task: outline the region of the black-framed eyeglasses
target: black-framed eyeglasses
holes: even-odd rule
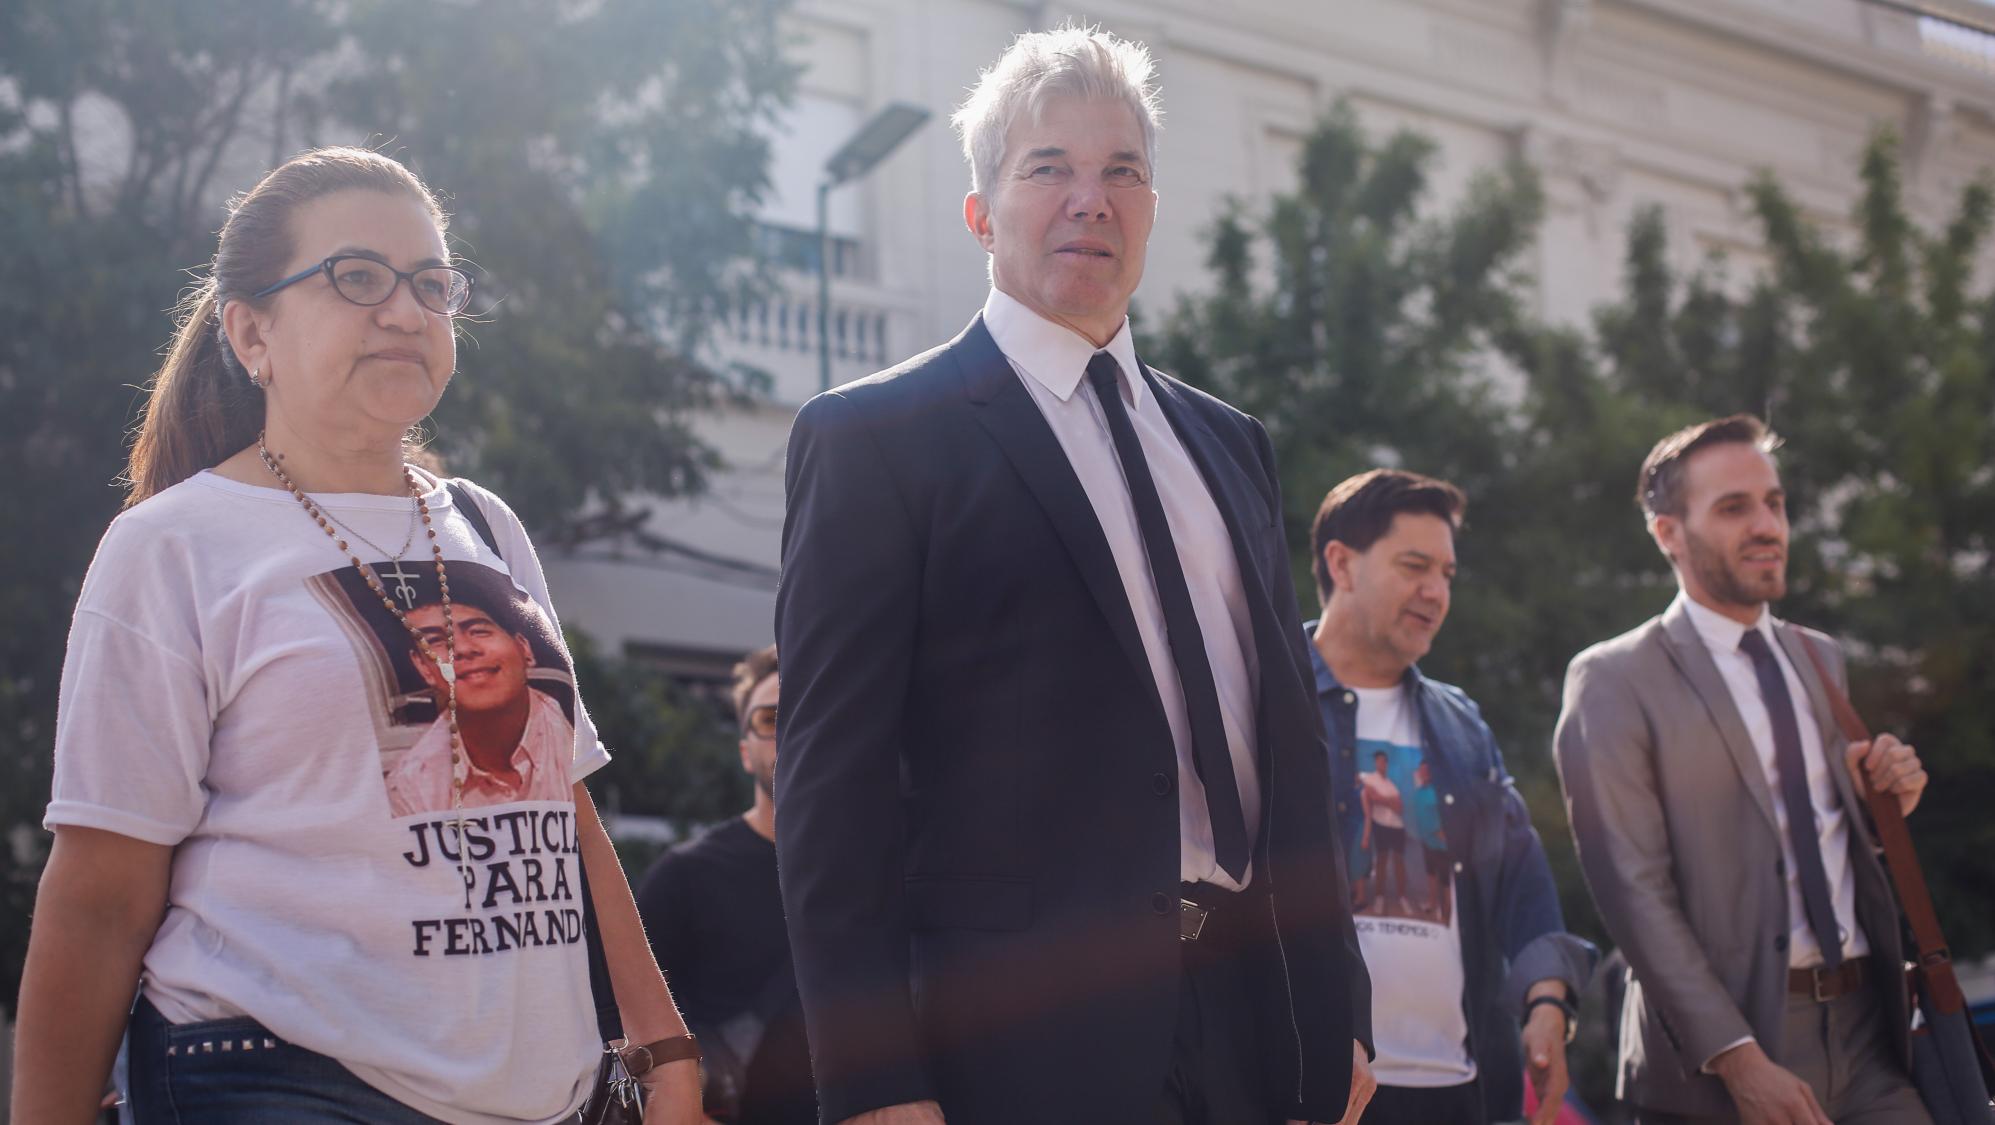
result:
[[[337,293],[351,303],[366,307],[378,306],[389,300],[399,283],[407,281],[414,296],[426,308],[441,315],[455,316],[465,308],[471,296],[472,280],[464,271],[450,266],[430,266],[407,272],[397,270],[373,258],[355,255],[336,255],[253,293],[252,299],[260,299],[318,274],[324,274]]]
[[[770,704],[754,707],[748,711],[743,724],[744,733],[765,740],[774,740],[777,732],[777,705]]]

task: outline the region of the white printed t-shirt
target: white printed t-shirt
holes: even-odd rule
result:
[[[494,495],[472,487],[504,554],[497,558],[439,487],[426,494],[458,613],[460,671],[481,663],[477,690],[460,681],[460,709],[494,702],[566,731],[552,750],[542,736],[536,769],[568,781],[512,800],[466,791],[460,844],[446,788],[425,808],[395,816],[384,776],[437,720],[438,703],[415,669],[409,636],[327,536],[285,489],[244,485],[206,471],[123,512],[105,533],[81,590],[64,663],[47,825],[97,828],[173,848],[167,913],[144,959],[142,991],[171,1023],[250,1016],[285,1040],[336,1059],[369,1084],[429,1116],[466,1125],[555,1122],[580,1108],[600,1052],[582,933],[572,784],[608,761],[577,695],[536,556],[516,518]],[[392,546],[408,534],[408,498],[330,493],[314,500],[369,540]],[[401,565],[377,564],[385,588],[408,609],[436,602],[436,565],[420,529]],[[471,605],[500,623],[482,640],[466,634]],[[346,535],[365,561],[375,552]]]
[[[1476,1069],[1467,1049],[1467,1022],[1463,1004],[1465,973],[1452,870],[1435,845],[1441,844],[1432,778],[1425,769],[1418,720],[1402,685],[1380,689],[1356,688],[1356,767],[1374,810],[1369,842],[1353,858],[1358,869],[1369,873],[1362,881],[1365,899],[1354,912],[1354,922],[1372,985],[1374,1046],[1373,1075],[1382,1086],[1431,1088],[1458,1085],[1474,1080]],[[1379,753],[1386,756],[1386,777],[1376,778]],[[1365,816],[1356,804],[1343,815]]]

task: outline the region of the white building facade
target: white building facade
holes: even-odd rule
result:
[[[830,194],[832,381],[840,384],[950,339],[983,304],[987,260],[961,222],[968,171],[946,118],[1016,34],[1079,19],[1146,43],[1158,61],[1165,114],[1156,180],[1162,202],[1137,305],[1155,317],[1205,285],[1203,232],[1228,198],[1252,204],[1292,185],[1301,140],[1328,105],[1344,98],[1376,134],[1411,127],[1437,142],[1429,207],[1454,203],[1478,172],[1519,156],[1539,171],[1548,203],[1533,266],[1541,315],[1573,323],[1618,291],[1628,221],[1643,206],[1664,207],[1678,265],[1692,268],[1717,249],[1740,271],[1759,260],[1743,189],[1757,170],[1769,170],[1826,226],[1841,226],[1856,196],[1858,155],[1879,124],[1899,131],[1914,214],[1930,223],[1949,213],[1966,183],[1995,166],[1995,39],[1872,0],[1104,0],[1091,8],[994,0],[799,0],[790,21],[802,74],[797,101],[774,140],[774,196],[761,215],[775,247],[793,264],[784,295],[727,327],[724,358],[755,364],[773,377],[767,403],[708,419],[703,432],[727,464],[703,498],[656,504],[650,530],[668,549],[600,547],[546,561],[563,617],[607,647],[696,679],[717,679],[743,651],[770,641],[783,503],[783,452],[794,411],[818,389],[815,194],[826,156],[879,108],[899,101],[928,109],[930,121],[865,177]],[[1995,5],[1947,0],[1948,8],[1995,23]]]

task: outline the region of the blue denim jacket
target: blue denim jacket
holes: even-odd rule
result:
[[[1519,1017],[1526,992],[1539,980],[1558,979],[1566,983],[1575,1001],[1591,974],[1599,954],[1592,944],[1565,931],[1554,880],[1541,843],[1490,730],[1473,701],[1457,687],[1425,678],[1416,668],[1408,668],[1404,682],[1419,717],[1422,741],[1438,792],[1448,855],[1453,865],[1465,966],[1464,1004],[1471,1057],[1476,1063],[1487,1120],[1508,1121],[1522,1117],[1523,1064]],[[1316,621],[1304,625],[1330,751],[1333,793],[1341,840],[1347,855],[1357,846],[1364,819],[1358,813],[1359,770],[1356,761],[1356,695],[1338,683],[1313,643]]]

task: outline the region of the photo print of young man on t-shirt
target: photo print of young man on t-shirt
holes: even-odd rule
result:
[[[1364,820],[1353,862],[1353,910],[1367,916],[1435,922],[1443,926],[1451,925],[1453,892],[1438,801],[1429,766],[1417,742],[1417,732],[1377,731],[1384,737],[1359,737],[1358,803]],[[1370,728],[1360,706],[1360,729]],[[1411,742],[1393,741],[1401,737],[1411,738]]]
[[[446,652],[444,612],[433,561],[375,564],[382,587],[398,602],[408,625],[394,618],[352,566],[312,578],[313,593],[339,620],[363,666],[381,749],[383,777],[392,818],[452,810],[454,777],[462,780],[461,806],[468,809],[526,801],[567,801],[570,793],[569,767],[574,745],[572,665],[544,613],[505,573],[472,562],[447,561],[451,624],[455,636],[457,708],[463,759],[453,764],[447,711],[448,685],[434,661],[423,655],[409,629],[420,630],[434,653]]]
[[[1441,804],[1421,742],[1419,722],[1404,684],[1386,688],[1357,688],[1355,808],[1363,819],[1349,857],[1355,928],[1374,984],[1374,1034],[1394,1046],[1395,1084],[1422,1086],[1445,1085],[1472,1080],[1476,1071],[1466,1052],[1467,1026],[1461,1003],[1465,978],[1451,867],[1442,826]]]

